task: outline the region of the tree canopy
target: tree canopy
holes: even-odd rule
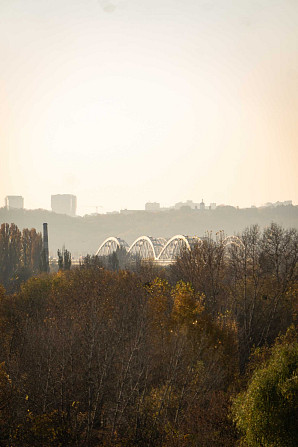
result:
[[[272,349],[271,354],[267,362],[256,368],[246,390],[237,396],[234,402],[233,410],[234,420],[243,434],[243,440],[248,446],[257,447],[293,447],[297,445],[298,433],[298,352],[298,347],[297,334],[292,327],[288,332],[288,337],[278,340]],[[289,343],[290,336],[292,339]]]

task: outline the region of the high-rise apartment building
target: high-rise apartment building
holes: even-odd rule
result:
[[[60,214],[65,214],[71,216],[76,216],[77,198],[75,195],[67,194],[58,194],[56,195],[51,195],[51,207],[53,212]]]
[[[23,209],[24,207],[24,198],[21,196],[17,196],[13,195],[11,196],[6,196],[5,201],[5,206],[8,210],[15,209]]]

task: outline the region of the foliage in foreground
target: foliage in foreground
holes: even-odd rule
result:
[[[238,427],[243,434],[242,440],[244,445],[259,447],[293,447],[297,446],[298,432],[298,351],[297,335],[293,327],[282,340],[278,340],[271,352],[269,360],[264,364],[256,368],[246,390],[237,397],[234,402],[233,409],[234,419]]]
[[[265,360],[278,335],[286,332],[287,328],[297,320],[297,281],[298,235],[296,230],[285,230],[273,224],[262,232],[256,225],[246,230],[236,242],[227,247],[221,234],[214,240],[211,236],[190,251],[186,250],[169,270],[158,270],[153,266],[138,266],[134,272],[121,270],[120,259],[111,258],[106,271],[98,258],[87,258],[79,268],[63,269],[56,274],[33,277],[23,284],[17,293],[8,295],[0,285],[0,447],[59,446],[90,446],[225,447],[237,445],[237,433],[230,417],[231,397],[247,387],[234,403],[234,418],[243,435],[242,445],[281,445],[286,429],[288,446],[292,439],[290,417],[286,418],[286,411],[296,411],[292,395],[297,392],[295,379],[288,381],[288,360],[293,355],[293,365],[297,362],[296,351],[286,350],[295,345],[295,333],[280,342],[273,348],[271,360]],[[263,356],[250,382],[246,384],[256,363],[249,358],[256,345]],[[12,231],[14,244],[19,244],[18,231]],[[2,240],[2,254],[6,252],[7,238]],[[257,438],[249,430],[251,423]],[[274,405],[269,400],[276,393]],[[9,237],[9,227],[3,232]]]
[[[1,401],[0,420],[2,438],[0,444],[4,446],[117,445],[192,446],[233,445],[235,434],[227,415],[230,380],[237,375],[237,342],[235,325],[228,319],[212,319],[204,309],[204,295],[195,293],[190,284],[179,282],[173,286],[161,279],[144,282],[140,276],[126,272],[113,273],[100,268],[88,269],[83,268],[30,279],[17,295],[2,297],[0,306],[1,344],[0,396]]]

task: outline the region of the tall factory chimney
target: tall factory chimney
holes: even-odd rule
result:
[[[43,255],[43,263],[44,271],[48,272],[49,270],[49,256],[48,237],[48,225],[47,223],[43,223],[43,245],[42,249]]]

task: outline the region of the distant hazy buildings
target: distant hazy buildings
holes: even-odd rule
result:
[[[57,195],[51,195],[51,207],[53,212],[60,214],[65,214],[71,216],[75,216],[76,214],[77,203],[77,199],[75,195],[67,194],[59,194]]]
[[[147,202],[145,205],[145,210],[148,211],[159,211],[160,209],[160,203],[156,202]]]
[[[21,196],[17,196],[14,195],[10,196],[6,196],[5,201],[5,205],[6,209],[10,210],[11,209],[23,209],[24,207],[24,198]]]
[[[196,203],[191,200],[187,200],[186,202],[179,202],[174,205],[174,209],[179,210],[184,209],[185,211],[188,207],[188,209],[197,210],[203,210],[208,209],[212,210],[216,209],[216,203],[211,203],[209,207],[205,205],[204,201],[202,200],[200,203]]]
[[[285,206],[292,206],[292,200],[286,200],[288,201],[284,201],[282,202],[278,201],[274,203],[268,202],[263,206],[267,207],[271,207],[274,208],[272,207]]]
[[[174,205],[162,208],[159,202],[149,202],[145,203],[145,211],[153,212],[157,213],[161,212],[178,211],[189,212],[190,210],[199,211],[212,211],[218,208],[226,207],[229,205],[218,205],[213,202],[208,205],[204,203],[203,198],[201,202],[193,202],[191,199],[184,202],[179,202]],[[77,196],[70,194],[59,194],[51,196],[51,208],[53,212],[60,214],[65,214],[73,217],[76,216],[77,202]],[[23,196],[11,195],[5,197],[5,207],[7,210],[18,209],[24,209],[24,200]],[[262,205],[260,208],[274,208],[288,206],[293,206],[292,200],[285,200],[287,201],[268,202]],[[123,210],[106,212],[107,215],[116,214],[132,214],[143,210],[129,209],[121,209]],[[97,208],[100,206],[96,206],[96,216],[98,213]],[[251,205],[251,208],[256,208],[256,205]],[[239,209],[238,205],[236,208]]]
[[[179,202],[174,205],[174,207],[177,211],[178,210],[182,208],[188,207],[192,209],[199,209],[199,203],[195,203],[191,200],[187,200],[186,202]]]

